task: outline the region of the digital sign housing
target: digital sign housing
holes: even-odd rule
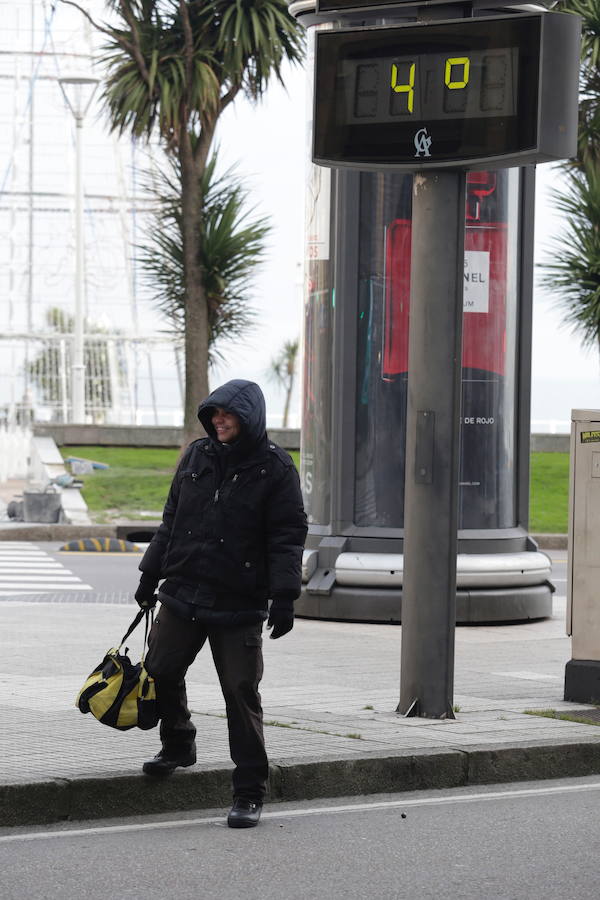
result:
[[[508,165],[562,158],[575,154],[577,121],[577,72],[579,61],[579,20],[567,14],[544,13],[467,19],[399,26],[327,31],[317,33],[313,161],[323,164],[414,169],[424,166],[472,167],[478,163]]]

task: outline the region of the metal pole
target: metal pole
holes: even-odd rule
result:
[[[83,207],[82,152],[83,115],[76,115],[76,176],[75,199],[75,232],[76,254],[74,329],[73,348],[72,373],[72,422],[77,423],[85,423],[85,380],[83,315],[84,305],[84,260]]]
[[[29,113],[29,141],[28,164],[28,232],[27,283],[27,329],[30,333],[33,329],[33,303],[34,281],[33,273],[34,265],[34,175],[35,153],[35,99],[37,58],[35,51],[35,0],[31,0],[31,57],[30,80]],[[27,378],[28,368],[27,364],[24,368]]]
[[[31,34],[31,55],[30,78],[29,111],[29,141],[28,164],[28,240],[27,263],[27,332],[31,333],[33,329],[34,262],[34,236],[35,230],[34,207],[34,176],[35,154],[35,99],[36,77],[35,32],[36,7],[35,0],[31,0],[31,16],[30,20]],[[27,340],[25,344],[23,410],[24,422],[29,423],[34,418],[29,360],[30,344]]]
[[[76,261],[75,266],[75,303],[71,374],[72,401],[71,412],[71,421],[75,423],[85,423],[85,372],[84,349],[84,315],[85,291],[84,230],[83,213],[84,199],[82,169],[83,135],[83,121],[92,101],[98,82],[97,78],[83,77],[66,77],[58,80],[65,101],[74,117],[76,126],[76,142],[75,227]],[[72,92],[72,100],[68,95]],[[83,94],[87,93],[87,100]]]
[[[407,436],[405,495],[405,523],[402,616],[401,692],[398,713],[430,718],[453,718],[454,638],[456,607],[457,504],[458,497],[465,203],[465,173],[439,171],[414,174],[413,197]]]

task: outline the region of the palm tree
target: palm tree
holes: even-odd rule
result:
[[[278,354],[271,362],[268,373],[276,381],[284,388],[286,393],[282,425],[283,428],[287,428],[288,424],[289,412],[295,377],[299,347],[299,339],[286,341]]]
[[[545,272],[541,279],[542,283],[558,292],[557,305],[561,308],[565,323],[580,334],[583,345],[596,345],[600,352],[600,171],[597,164],[587,160],[582,166],[574,166],[567,174],[567,183],[564,190],[553,192],[556,208],[564,214],[566,224],[560,237],[553,241],[551,257],[543,263]]]
[[[557,291],[557,305],[562,311],[565,322],[580,334],[583,344],[600,346],[600,0],[564,0],[560,9],[582,16],[582,48],[580,78],[580,102],[577,158],[561,165],[566,185],[553,192],[553,198],[559,211],[564,214],[565,227],[563,233],[552,243],[548,258],[543,264],[542,284]]]
[[[244,207],[248,194],[231,169],[220,176],[216,176],[217,158],[215,153],[204,170],[200,187],[202,215],[198,223],[199,235],[200,268],[208,307],[209,331],[208,342],[209,364],[221,353],[219,344],[222,340],[238,337],[248,332],[254,323],[255,313],[247,306],[247,295],[254,269],[262,260],[264,253],[264,240],[270,229],[265,218],[249,222]],[[175,156],[169,159],[169,171],[159,173],[157,180],[148,183],[149,193],[157,202],[157,208],[147,228],[146,241],[141,247],[140,261],[159,309],[165,314],[176,334],[183,335],[185,331],[185,290],[182,223],[179,191],[180,179],[179,162]]]
[[[108,72],[102,95],[113,130],[146,139],[157,132],[166,151],[178,159],[180,181],[178,188],[181,209],[182,265],[184,288],[185,363],[184,440],[189,442],[197,433],[196,409],[198,401],[208,393],[210,318],[201,254],[202,182],[219,117],[240,93],[254,101],[260,100],[273,76],[281,82],[283,61],[300,62],[304,53],[301,31],[288,11],[286,0],[106,0],[112,15],[111,22],[97,22],[73,0],[60,1],[77,7],[107,39],[103,59]]]

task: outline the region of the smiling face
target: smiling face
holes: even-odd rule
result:
[[[239,437],[241,429],[241,424],[237,415],[221,408],[215,408],[211,420],[212,424],[215,429],[218,440],[222,443],[229,443],[235,441]]]

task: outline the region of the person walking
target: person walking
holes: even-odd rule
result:
[[[302,554],[307,528],[298,474],[289,454],[267,438],[265,398],[258,384],[237,378],[216,389],[199,406],[198,417],[208,437],[191,442],[181,458],[164,508],[162,521],[139,565],[142,575],[134,598],[142,608],[151,608],[160,600],[160,611],[150,631],[145,666],[155,680],[160,719],[161,751],[142,766],[149,776],[164,776],[196,762],[196,733],[187,704],[185,674],[201,649],[208,640],[226,704],[230,752],[233,763],[233,805],[226,820],[230,827],[253,827],[259,822],[268,775],[259,684],[263,674],[262,629],[265,618],[274,640],[288,633],[294,626],[294,601],[300,594]]]

